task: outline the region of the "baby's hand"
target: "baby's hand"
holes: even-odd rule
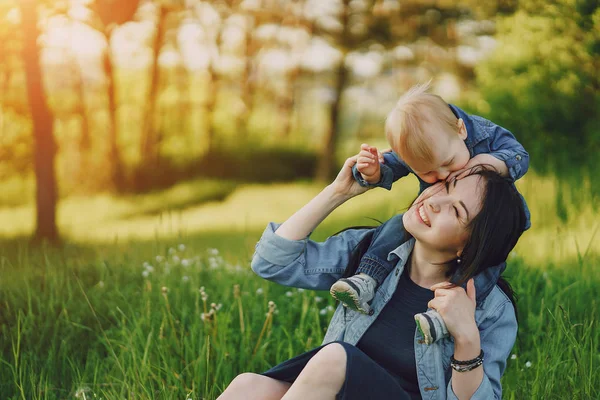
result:
[[[372,147],[366,144],[361,144],[361,150],[358,155],[357,164],[357,170],[360,172],[363,179],[370,184],[375,184],[379,182],[381,178],[381,174],[380,163],[383,163],[383,155],[378,151],[376,147]]]

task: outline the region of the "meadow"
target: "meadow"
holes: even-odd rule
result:
[[[61,247],[32,247],[26,239],[33,220],[32,204],[0,209],[3,237],[0,252],[0,391],[2,399],[215,399],[237,373],[248,371],[260,371],[320,344],[336,303],[324,292],[312,292],[282,287],[255,277],[249,266],[254,246],[268,220],[282,221],[321,189],[320,184],[309,182],[264,185],[208,180],[186,181],[164,191],[118,198],[107,195],[66,199],[60,203],[59,220],[65,242]],[[511,254],[506,275],[518,294],[519,336],[503,379],[504,399],[599,399],[600,346],[598,297],[600,293],[598,215],[589,198],[563,199],[567,209],[557,213],[559,189],[550,179],[529,174],[518,185],[530,205],[534,224]],[[342,206],[312,234],[318,241],[349,225],[374,225],[405,209],[416,193],[415,180],[397,184],[391,192],[374,190]]]

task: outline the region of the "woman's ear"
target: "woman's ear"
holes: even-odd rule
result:
[[[457,121],[458,135],[459,136],[461,140],[466,140],[466,139],[468,135],[467,131],[466,126],[462,118],[459,118]]]

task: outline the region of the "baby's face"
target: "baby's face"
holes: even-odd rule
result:
[[[404,156],[404,161],[410,166],[414,173],[420,177],[424,182],[431,183],[446,179],[450,173],[463,169],[470,159],[470,153],[461,135],[430,134],[431,145],[431,149],[433,156],[431,162],[423,162],[423,160],[413,159],[409,156]]]

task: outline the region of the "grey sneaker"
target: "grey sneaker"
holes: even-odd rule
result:
[[[372,315],[372,312],[368,302],[372,300],[374,296],[377,283],[375,279],[363,273],[347,278],[340,279],[332,285],[330,292],[333,297],[341,302],[344,306],[362,313]]]
[[[440,314],[434,310],[430,310],[424,313],[419,313],[414,316],[417,326],[424,338],[426,344],[431,344],[442,338],[443,338],[449,335],[446,325]]]

